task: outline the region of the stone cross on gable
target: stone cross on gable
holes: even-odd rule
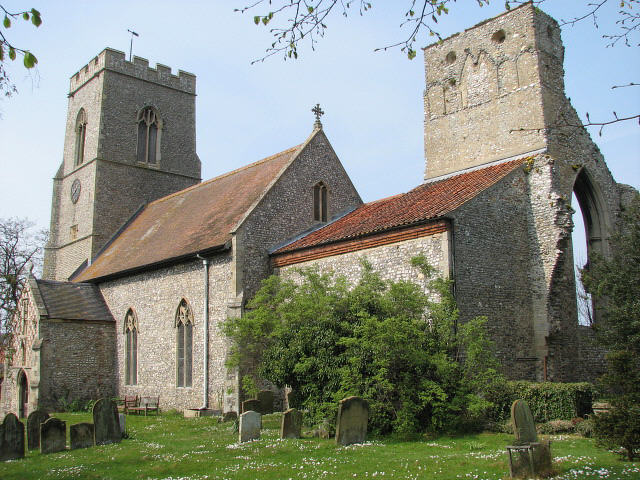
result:
[[[315,104],[317,105],[311,110],[314,114],[315,116],[314,129],[321,129],[322,127],[322,123],[321,125],[320,117],[325,114],[324,113],[321,108],[319,104]]]

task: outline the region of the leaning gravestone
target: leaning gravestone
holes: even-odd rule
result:
[[[116,403],[109,399],[104,398],[97,401],[93,407],[94,441],[95,445],[102,445],[121,442],[122,437],[119,422],[118,413]]]
[[[369,408],[368,403],[360,397],[353,396],[344,399],[339,402],[339,406],[336,427],[336,443],[344,446],[352,444],[364,442],[366,438]]]
[[[260,404],[259,400],[255,399],[251,399],[243,402],[242,403],[242,409],[243,413],[245,412],[252,411],[259,412],[260,410]]]
[[[8,413],[5,417],[0,429],[0,461],[3,461],[22,458],[25,456],[25,451],[24,426],[13,413]]]
[[[42,454],[53,453],[65,450],[66,448],[66,422],[63,421],[57,418],[51,417],[40,425],[40,451]]]
[[[32,412],[28,415],[27,422],[27,445],[29,450],[39,449],[40,445],[40,425],[45,422],[49,418],[49,414],[43,410],[38,409]]]
[[[228,422],[237,420],[238,416],[236,412],[234,411],[227,411],[229,412],[225,412],[223,416],[223,422]]]
[[[273,408],[274,400],[274,396],[272,391],[268,390],[263,390],[258,393],[257,399],[259,403],[259,408],[258,412],[263,415],[270,414],[274,412],[274,406]]]
[[[239,442],[241,443],[256,439],[260,439],[261,419],[261,414],[254,411],[249,411],[240,415],[239,428]]]
[[[94,445],[94,425],[91,423],[79,423],[70,426],[70,448],[72,449],[86,448]]]
[[[302,418],[302,412],[294,408],[291,408],[283,413],[282,417],[280,435],[280,439],[291,438],[301,438]]]
[[[526,401],[520,399],[513,402],[511,409],[511,417],[514,429],[515,439],[514,445],[506,447],[509,457],[510,474],[512,478],[535,478],[547,476],[551,471],[551,460],[550,443],[547,441],[539,441],[537,435],[533,416]]]

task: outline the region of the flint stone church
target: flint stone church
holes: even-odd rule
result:
[[[239,316],[268,274],[291,275],[296,267],[313,267],[357,280],[364,257],[387,279],[426,282],[409,260],[422,253],[441,275],[453,280],[461,321],[484,314],[505,373],[511,378],[544,381],[592,380],[603,371],[603,354],[594,346],[591,329],[578,323],[572,248],[572,192],[577,196],[584,218],[589,253],[610,254],[609,239],[619,227],[619,214],[636,190],[615,182],[600,152],[584,128],[568,127],[580,121],[564,92],[563,51],[558,23],[529,3],[425,48],[424,136],[426,164],[424,181],[411,191],[364,204],[317,120],[309,137],[296,146],[202,183],[195,141],[195,75],[158,64],[154,69],[142,57],[127,61],[123,53],[107,48],[71,77],[63,162],[54,178],[50,233],[41,280],[30,276],[16,315],[17,328],[11,352],[3,366],[0,411],[26,414],[36,408],[55,409],[63,402],[127,395],[160,396],[162,408],[210,408],[238,412],[241,398],[239,373],[224,366],[230,345],[219,330],[227,317]]]

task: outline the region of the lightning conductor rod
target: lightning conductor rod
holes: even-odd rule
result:
[[[134,36],[139,37],[139,34],[134,31],[127,29],[128,32],[131,33],[130,47],[130,51],[129,60],[131,63],[132,59],[132,52],[133,38]]]

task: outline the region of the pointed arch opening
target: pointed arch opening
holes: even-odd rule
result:
[[[84,161],[84,155],[86,135],[87,120],[87,116],[85,111],[82,107],[77,115],[75,129],[75,166],[81,165]]]
[[[138,381],[137,373],[138,359],[138,321],[134,311],[130,307],[125,316],[124,325],[125,345],[125,385],[137,385]]]
[[[19,418],[25,418],[28,414],[29,390],[29,384],[27,376],[25,370],[20,370],[17,380],[18,392],[18,408]]]
[[[186,300],[182,299],[177,309],[175,318],[176,338],[176,387],[192,387],[192,360],[193,338],[193,314],[190,306]]]
[[[137,118],[137,135],[138,139],[137,146],[137,162],[156,165],[160,158],[160,145],[162,126],[162,120],[158,112],[154,107],[148,106],[139,111]]]
[[[594,254],[607,256],[608,252],[607,234],[608,229],[600,193],[584,167],[579,173],[575,181],[572,195],[573,221],[574,227],[572,233],[572,239],[578,320],[581,325],[594,325],[597,320],[597,309],[593,299],[585,290],[580,279],[580,270],[586,266]]]

